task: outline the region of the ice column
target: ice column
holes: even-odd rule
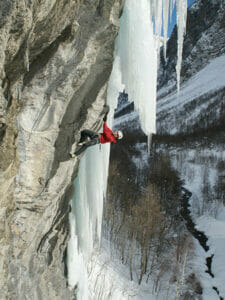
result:
[[[159,39],[154,36],[160,36],[162,29],[162,23],[164,28],[164,54],[166,57],[166,44],[167,38],[168,16],[171,15],[176,3],[177,11],[178,41],[177,77],[178,92],[179,91],[181,62],[182,60],[183,40],[186,27],[187,4],[187,0],[156,0],[130,0],[125,2],[123,14],[120,20],[120,29],[116,44],[115,58],[116,66],[116,73],[121,72],[121,81],[118,86],[118,92],[120,92],[119,87],[124,86],[126,91],[129,95],[129,98],[134,101],[135,108],[139,113],[142,128],[147,136],[156,131],[156,99],[157,77],[157,65],[160,43]]]
[[[77,285],[77,298],[80,300],[88,300],[90,293],[88,283],[88,265],[95,246],[99,243],[101,236],[102,215],[103,207],[103,200],[106,188],[108,170],[109,156],[109,145],[106,145],[100,150],[98,145],[97,145],[88,149],[82,158],[80,163],[78,175],[75,181],[75,194],[72,203],[72,212],[70,216],[71,237],[68,246],[68,256],[67,260],[68,268],[68,276],[69,286],[73,288]]]
[[[163,24],[164,40],[164,58],[166,59],[167,42],[167,38],[168,24],[169,8],[170,1],[168,0],[164,0],[163,5],[163,16],[164,20]]]
[[[183,45],[184,35],[186,31],[186,27],[187,9],[187,0],[178,0],[176,1],[177,13],[177,36],[178,40],[177,55],[177,64],[176,68],[177,76],[177,87],[179,93],[180,87],[180,76],[182,59]]]
[[[156,90],[157,68],[157,52],[156,43],[153,32],[153,24],[151,18],[150,4],[149,0],[144,0],[140,1],[134,0],[130,0],[125,3],[123,14],[120,20],[120,28],[116,44],[115,60],[120,63],[121,79],[129,96],[130,99],[134,101],[135,108],[139,113],[142,128],[147,136],[151,133],[155,133],[156,127],[155,121],[156,109]]]

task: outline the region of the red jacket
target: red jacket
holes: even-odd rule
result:
[[[116,143],[117,140],[116,139],[113,134],[113,131],[107,126],[106,122],[104,122],[103,129],[103,133],[101,133],[99,139],[101,144],[107,143],[110,142]]]

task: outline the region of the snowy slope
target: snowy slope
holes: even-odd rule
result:
[[[219,292],[220,297],[225,298],[225,265],[224,263],[225,259],[225,255],[224,251],[225,247],[225,207],[220,207],[220,211],[217,216],[217,218],[215,218],[205,215],[197,220],[197,228],[205,232],[209,238],[208,244],[209,244],[211,250],[211,254],[213,254],[212,271],[214,275],[212,282],[213,286],[216,286]],[[206,296],[207,298],[207,293]]]
[[[177,105],[181,106],[194,99],[200,96],[213,90],[217,90],[225,86],[225,78],[224,74],[225,68],[225,55],[213,60],[204,68],[190,79],[186,83],[182,85],[182,89],[180,93],[174,92],[168,96],[160,99],[158,103],[158,113],[160,113],[164,110],[170,109],[174,109]],[[165,90],[163,89],[158,92],[158,98]]]
[[[201,116],[208,108],[211,104],[219,100],[219,103],[224,103],[225,94],[224,90],[222,95],[224,96],[219,99],[215,99],[215,92],[218,92],[225,88],[225,78],[224,74],[225,66],[225,55],[224,55],[209,62],[209,64],[183,84],[181,85],[181,89],[179,94],[175,91],[165,96],[162,95],[167,94],[168,87],[159,90],[158,95],[159,100],[157,104],[157,133],[165,133],[172,134],[184,132],[188,128],[189,130],[197,123]],[[219,104],[215,112],[219,115],[220,106]],[[215,113],[214,118],[218,117]]]
[[[224,74],[225,66],[225,55],[214,59],[205,67],[186,82],[181,85],[180,93],[178,95],[176,90],[168,94],[170,87],[164,87],[158,91],[157,114],[157,134],[169,134],[184,133],[188,131],[191,132],[204,114],[210,114],[211,122],[212,122],[219,118],[221,113],[221,106],[225,107],[225,78]],[[133,129],[140,128],[138,119],[139,117],[137,112],[131,112],[115,119],[114,124],[115,128],[121,128],[128,127],[127,125]],[[130,105],[124,103],[124,107]]]
[[[194,75],[207,65],[210,60],[225,54],[225,42],[224,38],[225,34],[225,26],[224,22],[225,14],[225,5],[224,1],[218,0],[196,0],[188,10],[187,21],[187,30],[184,41],[183,59],[182,63],[181,78],[181,82],[184,82]],[[175,90],[176,68],[176,60],[177,51],[176,38],[177,34],[176,27],[167,45],[167,57],[165,61],[161,50],[161,62],[159,70],[158,83],[158,88],[164,87],[173,83]]]
[[[148,299],[154,300],[158,297],[151,292],[152,288],[149,284],[138,285],[135,281],[131,281],[129,277],[129,271],[128,267],[122,264],[119,258],[112,258],[109,243],[103,239],[102,243],[102,247],[93,255],[88,267],[90,271],[89,276],[90,287],[92,292],[91,299],[112,299],[127,300],[131,299],[138,300],[150,300]]]

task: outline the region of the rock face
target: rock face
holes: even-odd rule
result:
[[[75,150],[80,130],[86,128],[100,129],[103,106],[105,102],[107,82],[112,68],[114,42],[119,26],[119,18],[124,0],[39,0],[21,1],[8,0],[0,2],[0,172],[0,299],[72,299],[72,292],[67,288],[66,275],[66,247],[69,234],[69,226],[68,217],[73,190],[73,183],[78,167],[78,159],[70,159],[69,152]]]

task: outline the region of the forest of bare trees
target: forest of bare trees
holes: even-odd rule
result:
[[[112,255],[119,256],[122,263],[127,265],[129,269],[130,280],[135,280],[140,284],[144,281],[153,283],[152,288],[154,293],[162,289],[169,290],[171,285],[175,285],[177,290],[177,295],[182,294],[182,287],[186,278],[194,277],[194,274],[185,274],[186,265],[188,258],[192,255],[194,248],[189,234],[186,229],[184,222],[180,214],[182,194],[182,183],[177,172],[173,169],[167,156],[160,154],[152,153],[149,158],[148,167],[138,171],[139,167],[132,161],[132,157],[135,153],[134,147],[127,145],[125,140],[125,143],[120,145],[119,149],[115,147],[112,152],[111,157],[108,185],[107,200],[104,211],[104,222],[103,231],[104,235],[110,242]],[[196,278],[192,281],[193,287],[189,290],[201,294],[201,286]],[[128,138],[130,144],[132,137]],[[184,284],[191,284],[187,282]]]

